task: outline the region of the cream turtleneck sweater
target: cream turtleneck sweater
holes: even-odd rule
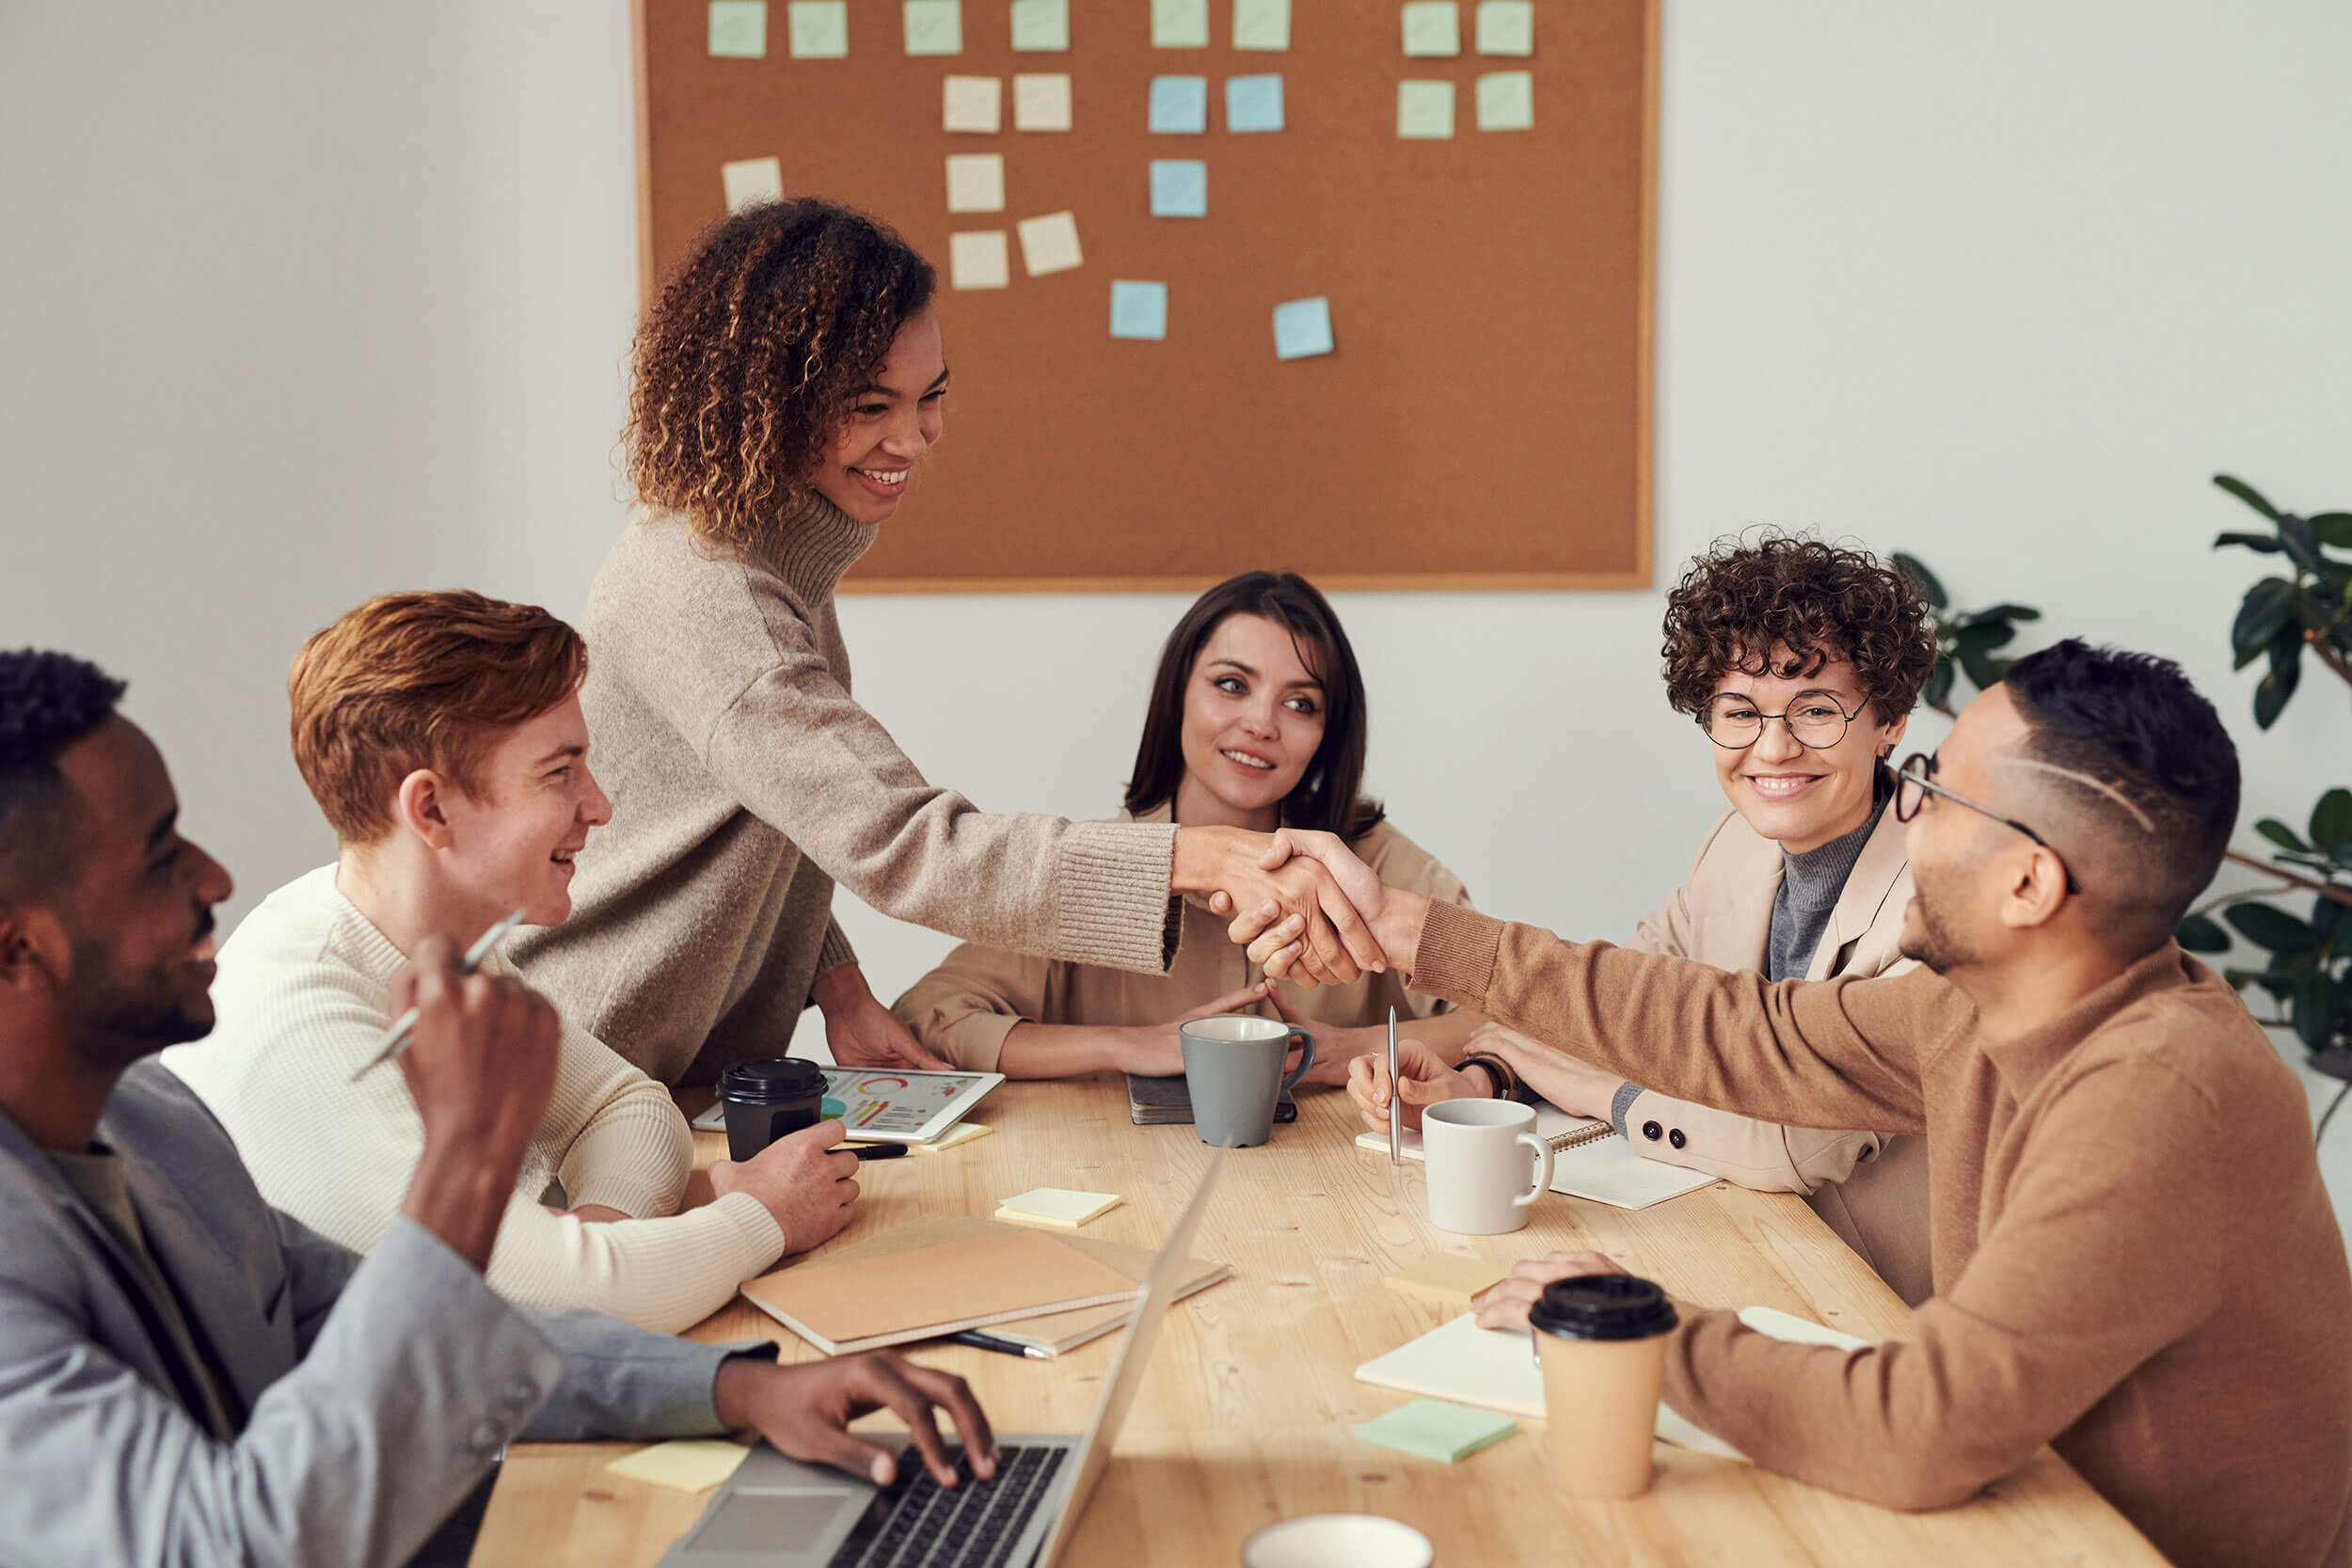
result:
[[[591,764],[615,810],[580,856],[570,920],[529,934],[512,949],[526,976],[580,1022],[654,1076],[671,1082],[708,1082],[726,1060],[783,1053],[818,974],[855,958],[829,911],[835,880],[882,912],[994,947],[1153,974],[1167,969],[1177,930],[1169,893],[1173,828],[984,814],[960,795],[929,784],[880,723],[855,703],[833,598],[836,584],[878,532],[814,497],[762,555],[700,546],[683,516],[656,514],[628,525],[597,575],[582,621],[591,664],[581,697],[592,737]]]
[[[219,952],[215,1028],[205,1040],[167,1050],[163,1058],[223,1122],[265,1199],[319,1233],[360,1252],[370,1251],[396,1218],[423,1146],[422,1126],[400,1071],[386,1067],[351,1085],[350,1072],[373,1054],[390,1018],[389,982],[405,957],[336,887],[331,864],[280,887],[243,920]],[[691,1164],[692,1137],[668,1093],[567,1019],[563,1029],[556,1084],[501,1226],[485,1277],[492,1288],[521,1306],[594,1307],[659,1332],[676,1332],[701,1321],[778,1258],[786,1238],[767,1208],[743,1192],[677,1215]],[[597,1224],[552,1212],[538,1200],[554,1181],[570,1206],[606,1206],[639,1218]],[[504,958],[494,955],[485,972],[512,973]]]

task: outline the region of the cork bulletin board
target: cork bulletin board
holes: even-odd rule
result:
[[[945,430],[900,514],[844,588],[875,591],[1190,590],[1256,565],[1296,569],[1329,588],[1648,588],[1658,0],[637,0],[642,267],[647,293],[731,205],[779,192],[840,199],[887,221],[940,270],[938,308],[953,378]]]

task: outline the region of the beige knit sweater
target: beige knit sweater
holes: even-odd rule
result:
[[[629,525],[598,572],[582,623],[592,660],[581,698],[592,736],[591,765],[615,809],[580,855],[570,920],[529,934],[514,950],[527,976],[572,1017],[654,1076],[669,1082],[708,1082],[727,1060],[784,1052],[817,975],[855,958],[829,913],[835,880],[882,912],[993,946],[1155,974],[1168,966],[1178,930],[1169,887],[1174,829],[984,814],[960,795],[929,784],[880,724],[854,702],[832,594],[877,533],[818,498],[781,529],[771,555],[738,555],[699,547],[683,517],[660,514]]]
[[[325,1236],[361,1252],[371,1249],[396,1217],[422,1149],[423,1129],[400,1071],[387,1066],[351,1085],[349,1074],[373,1055],[390,1019],[389,981],[405,961],[400,949],[337,890],[331,864],[278,889],[246,917],[220,950],[215,1028],[204,1040],[167,1050],[163,1058],[223,1122],[265,1199]],[[566,1020],[560,1045],[556,1083],[502,1220],[485,1277],[498,1292],[526,1306],[595,1307],[660,1332],[676,1332],[700,1322],[780,1255],[785,1234],[759,1200],[739,1192],[682,1214],[676,1212],[692,1162],[692,1135],[666,1091]],[[553,1180],[571,1206],[603,1205],[637,1218],[598,1224],[551,1212],[538,1200]],[[507,960],[493,955],[485,971],[504,972]]]

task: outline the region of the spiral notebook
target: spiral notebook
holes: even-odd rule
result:
[[[1640,1210],[1708,1185],[1716,1179],[1704,1172],[1645,1159],[1606,1121],[1574,1116],[1548,1105],[1537,1105],[1535,1132],[1550,1143],[1555,1154],[1550,1191],[1629,1210]],[[1401,1151],[1406,1159],[1425,1160],[1420,1132],[1407,1130],[1402,1136]],[[1386,1133],[1366,1132],[1356,1139],[1359,1148],[1386,1156],[1389,1147]]]

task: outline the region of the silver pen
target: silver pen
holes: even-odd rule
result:
[[[420,1017],[419,1009],[412,1006],[394,1021],[382,1037],[379,1048],[370,1059],[352,1073],[348,1081],[355,1084],[376,1067],[399,1054],[408,1045],[410,1035]],[[460,968],[460,975],[472,975],[503,938],[524,920],[526,911],[518,908],[484,932],[465,954]]]
[[[1401,1132],[1402,1129],[1401,1086],[1398,1076],[1398,1058],[1395,1007],[1389,1008],[1387,1048],[1388,1069],[1391,1093],[1389,1110],[1389,1147],[1392,1167],[1401,1164]]]

